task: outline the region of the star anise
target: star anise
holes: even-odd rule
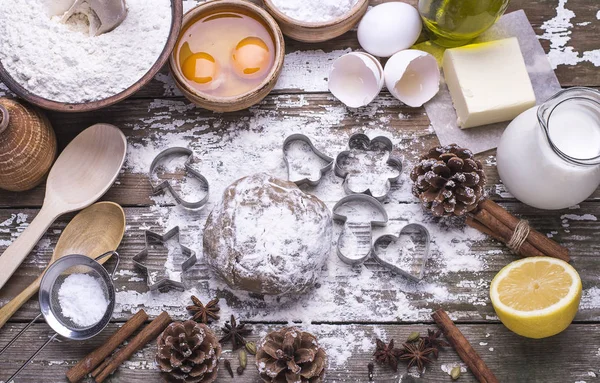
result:
[[[376,339],[376,350],[374,354],[377,362],[381,364],[387,364],[392,370],[397,371],[398,363],[399,359],[403,353],[402,350],[394,347],[394,341],[392,338],[387,346],[381,339]]]
[[[237,324],[235,319],[232,314],[230,322],[226,322],[224,327],[222,329],[225,335],[218,341],[222,343],[231,340],[234,351],[235,350],[245,345],[247,343],[243,336],[250,334],[252,330],[244,327],[247,326],[243,323]]]
[[[434,349],[426,346],[424,341],[422,339],[417,343],[403,343],[403,349],[404,353],[400,356],[400,360],[408,361],[407,369],[409,369],[413,366],[417,366],[417,368],[421,373],[424,369],[425,365],[432,362],[432,361],[428,356],[433,353]]]
[[[433,350],[432,354],[437,358],[440,350],[445,347],[449,347],[451,345],[443,339],[440,339],[442,332],[441,330],[433,331],[435,330],[428,329],[428,335],[420,338],[424,341],[426,348],[432,348]]]
[[[220,300],[217,298],[213,299],[205,305],[196,297],[192,295],[191,298],[194,304],[186,307],[186,309],[194,313],[192,320],[203,323],[208,324],[213,320],[219,320],[220,318],[219,312],[220,308],[218,304]]]

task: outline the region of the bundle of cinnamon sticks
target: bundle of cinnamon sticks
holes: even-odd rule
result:
[[[467,218],[466,223],[470,226],[484,233],[489,235],[495,239],[506,244],[510,243],[521,220],[514,216],[491,200],[485,200],[479,204],[478,209],[471,213]],[[520,255],[528,257],[531,256],[548,256],[560,259],[567,262],[570,260],[568,249],[551,240],[546,236],[527,226],[528,232],[526,237],[515,251]]]
[[[87,374],[91,374],[96,383],[101,383],[115,371],[121,364],[132,356],[136,352],[153,339],[155,339],[171,322],[170,316],[165,312],[163,312],[149,324],[138,333],[128,344],[110,356],[113,351],[133,334],[137,329],[141,328],[148,317],[142,309],[118,330],[102,345],[84,358],[67,372],[66,376],[71,383],[80,382]]]

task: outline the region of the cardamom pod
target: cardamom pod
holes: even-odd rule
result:
[[[245,346],[247,351],[252,355],[256,355],[257,351],[256,344],[253,342],[247,342]]]
[[[229,360],[224,360],[224,365],[226,369],[229,373],[232,379],[233,377],[234,379],[234,374],[232,369],[231,364]]]
[[[461,375],[461,368],[460,366],[457,366],[453,367],[450,374],[453,381],[458,380]]]
[[[408,336],[407,341],[408,342],[415,342],[420,339],[420,333],[418,332],[413,332]]]
[[[237,371],[238,375],[242,375],[244,371],[244,368],[242,366],[238,366]]]
[[[247,366],[247,354],[245,350],[243,349],[242,348],[239,352],[239,359],[240,365],[244,370]]]

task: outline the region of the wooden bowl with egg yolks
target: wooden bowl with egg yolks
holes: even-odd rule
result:
[[[201,107],[216,112],[231,112],[246,109],[262,101],[274,87],[282,71],[285,54],[285,44],[283,35],[276,21],[263,9],[250,2],[243,0],[215,0],[203,3],[188,11],[184,16],[180,36],[169,60],[171,71],[177,85],[187,99]],[[272,37],[274,49],[274,62],[264,80],[250,91],[234,96],[216,96],[208,94],[192,87],[182,71],[177,59],[179,42],[188,27],[204,16],[221,11],[230,12],[239,12],[251,15],[262,23]]]
[[[327,41],[337,37],[351,30],[362,18],[365,14],[368,8],[369,0],[358,0],[357,2],[348,13],[330,21],[324,22],[307,22],[293,19],[282,12],[275,6],[271,0],[263,0],[266,8],[279,24],[284,35],[298,41],[312,43]]]
[[[50,100],[39,96],[29,91],[15,80],[4,68],[0,61],[0,81],[4,82],[13,93],[32,104],[36,105],[42,108],[62,112],[83,112],[101,109],[117,103],[131,96],[152,80],[159,71],[166,63],[171,53],[174,48],[181,28],[183,15],[183,0],[171,0],[171,25],[166,43],[160,55],[156,61],[142,77],[135,83],[128,88],[114,95],[104,99],[94,101],[78,103],[68,103]]]

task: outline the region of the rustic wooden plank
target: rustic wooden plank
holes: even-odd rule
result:
[[[501,382],[571,382],[594,381],[600,373],[600,324],[573,325],[560,335],[542,340],[532,340],[515,335],[498,323],[475,325],[459,325],[459,327]],[[329,353],[326,382],[367,382],[367,364],[372,361],[374,338],[379,337],[386,340],[394,338],[399,344],[413,331],[426,332],[427,327],[422,325],[311,325],[304,328],[314,333]],[[65,372],[87,353],[101,344],[115,330],[116,324],[111,324],[105,331],[92,340],[81,342],[52,343],[35,361],[24,370],[18,381],[32,383],[65,382]],[[420,378],[413,368],[409,373],[401,364],[396,374],[387,367],[376,365],[374,378],[377,383],[416,382],[451,382],[447,370],[462,362],[453,350],[448,349],[441,352],[438,360],[431,364]],[[109,381],[116,382],[161,382],[160,374],[153,363],[156,347],[153,341],[118,369]],[[0,363],[0,381],[7,378],[38,346],[50,334],[47,325],[41,323],[33,326],[15,346],[15,350],[4,355]],[[257,383],[261,381],[254,367],[254,357],[249,356],[249,366],[243,374],[232,379],[221,367],[218,382]],[[11,324],[0,331],[0,344],[5,344],[24,324]],[[256,341],[270,330],[279,326],[254,325],[254,335],[249,339]],[[237,354],[233,354],[228,344],[222,358],[231,360],[234,371],[238,365]],[[463,371],[459,382],[477,382],[469,372]],[[212,326],[217,332],[219,327]]]
[[[50,117],[57,131],[61,149],[84,128],[99,121],[117,125],[124,131],[130,143],[126,166],[117,181],[104,198],[128,206],[147,206],[150,202],[151,186],[145,174],[154,155],[170,144],[191,147],[199,158],[200,168],[212,183],[216,182],[220,186],[242,176],[260,171],[269,171],[281,177],[286,177],[284,165],[281,155],[281,145],[288,134],[300,132],[310,135],[315,139],[315,144],[333,156],[345,148],[349,135],[358,132],[365,132],[372,136],[383,134],[389,136],[398,148],[398,154],[404,158],[405,175],[409,172],[419,155],[427,148],[438,144],[437,138],[432,132],[423,108],[407,108],[385,92],[370,106],[357,110],[350,110],[326,94],[272,95],[257,107],[236,113],[216,114],[195,107],[184,99],[129,100],[102,111],[83,114],[69,114],[51,113]],[[41,207],[44,194],[44,184],[31,191],[19,193],[0,191],[0,207]],[[494,150],[477,156],[484,162],[491,197],[500,200],[512,200],[499,179],[495,164]],[[235,178],[224,176],[217,169],[235,173]],[[591,199],[599,199],[600,191],[596,191]],[[399,196],[404,201],[413,201],[409,196]],[[275,158],[281,158],[280,162],[273,162]],[[218,196],[220,189],[213,189]]]
[[[488,297],[489,282],[500,269],[517,258],[503,246],[470,229],[465,231],[454,223],[445,223],[443,231],[433,219],[422,216],[418,205],[389,203],[386,207],[392,220],[387,229],[375,229],[375,235],[386,233],[397,234],[404,224],[423,217],[432,234],[432,252],[423,281],[418,284],[411,283],[370,261],[363,266],[351,267],[342,263],[332,250],[321,281],[320,287],[300,297],[282,298],[256,296],[240,291],[232,291],[210,271],[202,260],[201,229],[209,209],[198,213],[184,213],[177,208],[162,207],[126,208],[128,224],[126,235],[119,251],[123,257],[115,284],[117,291],[117,307],[114,319],[123,319],[141,307],[154,316],[164,308],[177,315],[184,315],[191,294],[198,295],[203,301],[216,296],[222,298],[224,316],[232,312],[254,321],[291,321],[381,322],[390,321],[416,322],[429,321],[429,314],[439,306],[443,306],[460,321],[497,321]],[[595,238],[600,226],[600,204],[587,202],[576,209],[553,212],[536,210],[517,203],[505,203],[508,209],[528,220],[533,227],[549,235],[570,249],[573,263],[583,279],[584,294],[577,320],[584,322],[600,320],[600,269],[596,260],[600,245]],[[142,275],[135,269],[131,258],[144,247],[143,230],[149,229],[161,231],[177,223],[182,224],[183,242],[199,253],[199,263],[184,275],[189,288],[186,292],[149,293]],[[60,232],[70,216],[65,216],[51,228],[38,247],[26,260],[0,293],[0,305],[6,303],[36,277],[49,259]],[[5,210],[0,211],[0,252],[10,243],[33,217],[35,210]],[[32,300],[17,313],[13,320],[26,320],[34,317],[38,308],[36,301]],[[336,224],[335,239],[341,230],[341,226]],[[335,201],[327,201],[330,208]],[[23,214],[19,220],[17,213]]]

